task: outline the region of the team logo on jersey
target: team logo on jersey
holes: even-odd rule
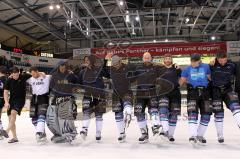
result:
[[[198,68],[200,69],[192,69],[190,73],[191,79],[193,80],[204,79],[206,76],[205,70],[202,68]]]
[[[68,84],[69,83],[68,80],[58,80],[57,83],[60,84]]]
[[[42,81],[38,81],[40,82],[33,82],[33,85],[44,85],[44,82]]]

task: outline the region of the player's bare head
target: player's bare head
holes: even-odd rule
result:
[[[149,52],[145,52],[143,55],[143,61],[144,63],[148,63],[152,62],[152,57],[150,53]]]
[[[164,65],[168,66],[172,65],[173,61],[172,60],[172,55],[170,54],[165,54],[164,57],[163,61]]]
[[[6,67],[4,66],[0,66],[0,74],[1,74],[5,75],[7,71],[6,72]]]
[[[20,72],[19,68],[14,66],[11,70],[11,74],[13,79],[17,80],[19,78]]]
[[[200,65],[201,61],[201,55],[199,54],[192,54],[191,57],[191,66],[194,67],[198,67]]]
[[[122,61],[121,57],[117,56],[119,55],[114,55],[114,57],[113,55],[111,60],[112,62],[112,66],[117,68],[121,66],[121,59]]]
[[[39,77],[39,72],[37,67],[31,67],[30,70],[29,70],[32,76],[32,77],[37,78]]]
[[[219,64],[223,66],[226,64],[228,59],[227,58],[227,54],[224,52],[220,52],[216,54],[218,55],[216,57]]]

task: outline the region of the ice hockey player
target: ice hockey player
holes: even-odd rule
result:
[[[77,106],[75,102],[75,98],[73,95],[74,86],[71,84],[76,82],[75,80],[76,78],[73,73],[69,72],[68,69],[66,62],[62,61],[60,61],[56,71],[52,73],[52,76],[50,84],[51,93],[52,93],[54,97],[50,101],[50,106],[48,107],[47,114],[47,120],[46,118],[47,125],[50,130],[54,135],[51,139],[52,142],[57,143],[69,142],[70,144],[76,137],[77,133],[74,121],[76,119],[77,113]]]
[[[207,142],[205,138],[204,139],[204,135],[207,129],[209,121],[210,121],[211,110],[210,101],[210,95],[208,85],[211,78],[211,73],[209,65],[205,64],[201,62],[201,56],[198,54],[192,54],[191,57],[191,65],[186,67],[183,71],[181,76],[180,85],[184,84],[185,82],[187,85],[187,107],[188,117],[189,129],[190,135],[189,142],[194,145],[199,141],[201,143],[205,143]],[[201,117],[200,122],[198,126],[198,120],[199,108],[200,110]]]
[[[143,54],[143,63],[137,66],[134,75],[136,78],[132,85],[132,88],[135,89],[133,93],[134,93],[136,99],[136,103],[134,106],[134,115],[136,116],[139,127],[141,131],[142,136],[138,139],[140,143],[144,143],[148,142],[149,136],[147,124],[145,110],[147,106],[148,108],[148,112],[149,112],[152,123],[152,128],[153,134],[154,136],[159,134],[159,127],[160,129],[159,120],[158,105],[156,89],[156,80],[158,77],[163,75],[165,71],[165,67],[161,66],[157,66],[152,63],[152,58],[151,53],[147,52]]]
[[[99,66],[96,65],[97,60],[95,56],[94,55],[90,55],[87,57],[85,57],[84,62],[86,67],[82,70],[80,72],[78,76],[78,83],[83,86],[84,91],[84,96],[82,102],[83,108],[82,130],[80,131],[80,135],[83,141],[86,139],[90,122],[91,116],[94,112],[95,115],[96,121],[96,141],[101,141],[101,137],[103,122],[103,115],[106,111],[106,97],[105,95],[103,78],[104,76],[108,77],[107,73],[105,72],[103,68],[103,64],[99,64],[101,65]]]
[[[223,128],[224,111],[223,102],[224,102],[229,110],[233,113],[234,118],[237,123],[238,127],[240,127],[240,107],[239,102],[238,95],[234,90],[232,86],[236,73],[235,69],[235,64],[227,59],[227,54],[224,52],[219,52],[216,57],[215,64],[210,67],[211,68],[212,84],[213,89],[212,94],[212,101],[213,109],[215,120],[215,124],[217,132],[218,140],[219,143],[224,143]]]
[[[162,132],[160,132],[160,136],[167,137],[171,142],[175,141],[174,137],[174,133],[176,126],[178,118],[178,115],[181,115],[181,95],[179,87],[179,80],[181,76],[181,70],[178,65],[173,63],[173,60],[171,54],[166,54],[163,59],[163,63],[166,68],[166,72],[164,74],[161,78],[162,78],[169,81],[173,83],[174,87],[172,91],[159,97],[159,110],[160,120],[162,127]]]
[[[113,55],[111,59],[112,65],[111,67],[107,67],[105,66],[106,71],[109,75],[112,83],[113,90],[112,105],[112,109],[115,114],[115,119],[119,134],[118,141],[121,142],[125,142],[126,136],[126,129],[129,125],[131,121],[133,96],[132,93],[130,86],[130,79],[127,77],[130,72],[135,68],[134,65],[127,65],[123,63],[122,62],[122,57],[121,57],[117,55]]]
[[[30,118],[32,118],[32,123],[35,127],[36,131],[36,138],[37,142],[46,142],[47,139],[46,138],[45,127],[46,115],[49,104],[49,88],[51,77],[50,75],[43,75],[39,72],[37,67],[31,67],[30,70],[30,72],[32,76],[31,78],[27,80],[28,83],[31,87],[32,93],[32,97],[30,107]]]

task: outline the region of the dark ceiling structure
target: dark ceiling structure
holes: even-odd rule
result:
[[[71,53],[72,48],[99,47],[112,41],[130,41],[134,42],[141,41],[145,41],[164,42],[173,40],[196,41],[221,40],[240,40],[239,28],[240,24],[240,0],[159,0],[2,0],[0,3],[0,33],[1,31],[0,43],[7,45],[18,47],[22,49],[32,50],[41,49],[45,51],[56,53]]]

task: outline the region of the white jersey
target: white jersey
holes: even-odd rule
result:
[[[43,76],[36,78],[31,77],[31,78],[26,81],[31,85],[32,89],[32,94],[38,95],[42,95],[47,93],[49,92],[49,88],[51,77],[50,75],[46,75],[45,77],[41,77]]]

